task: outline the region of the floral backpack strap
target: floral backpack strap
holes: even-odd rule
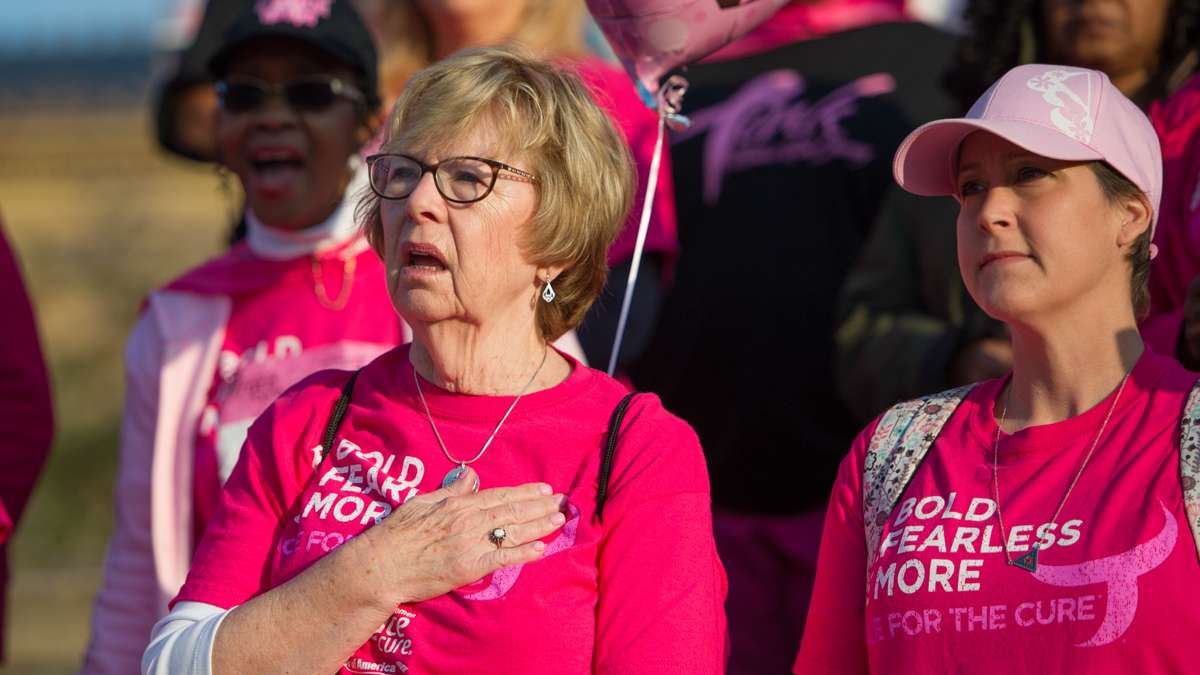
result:
[[[864,464],[863,500],[865,532],[869,564],[875,560],[885,522],[944,425],[974,385],[973,384],[944,392],[896,404],[883,415],[869,443]]]
[[[1195,543],[1198,555],[1200,555],[1200,380],[1193,387],[1189,396],[1181,423],[1180,473],[1184,504],[1189,527]]]

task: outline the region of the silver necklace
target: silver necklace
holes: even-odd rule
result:
[[[516,405],[534,381],[547,360],[549,349],[548,345],[543,353],[543,357],[536,370],[514,399],[481,448],[470,460],[458,460],[448,450],[439,432],[423,394],[420,382],[420,377],[414,364],[412,368],[415,386],[421,403],[434,435],[445,457],[453,464],[457,465],[444,476],[441,484],[444,488],[455,482],[462,474],[466,472],[467,466],[480,459],[485,453]],[[477,480],[473,490],[478,491],[479,485]]]
[[[995,434],[993,446],[993,482],[997,516],[1004,553],[1008,564],[1025,570],[1031,573],[1036,573],[1040,541],[1035,541],[1031,546],[1029,552],[1015,559],[1011,557],[1000,504],[998,469],[998,448],[1001,428],[1006,418],[1008,401],[1011,395],[1011,384]],[[1112,403],[1089,449],[1048,524],[1055,525],[1070,495],[1091,458],[1119,400],[1130,375],[1128,372],[1122,380]]]

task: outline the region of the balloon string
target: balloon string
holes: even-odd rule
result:
[[[617,362],[637,279],[658,181],[660,162],[663,148],[666,111],[660,105],[658,114],[657,137],[652,158],[641,217],[630,269],[607,371],[610,376],[614,376]]]

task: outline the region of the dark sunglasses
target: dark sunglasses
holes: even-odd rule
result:
[[[339,78],[315,76],[300,78],[281,84],[268,83],[257,79],[243,78],[223,80],[215,85],[221,109],[233,114],[249,113],[260,108],[272,97],[281,96],[292,110],[303,113],[313,113],[326,111],[341,97],[361,105],[365,103],[365,97],[359,89]]]
[[[510,172],[513,180],[536,183],[538,179],[534,175],[496,160],[466,156],[449,158],[431,166],[411,156],[400,154],[376,154],[366,158],[371,188],[380,198],[392,200],[405,199],[414,191],[426,172],[433,173],[436,188],[443,198],[450,202],[464,204],[480,201],[490,194],[502,170]]]

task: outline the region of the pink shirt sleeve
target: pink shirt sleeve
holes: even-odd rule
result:
[[[171,606],[183,601],[203,602],[227,609],[243,603],[269,588],[268,578],[272,549],[284,525],[287,476],[273,455],[272,430],[279,403],[271,406],[250,428],[238,461],[225,485],[220,502],[198,547],[187,580]]]
[[[38,337],[35,319],[21,276],[17,261],[6,240],[0,231],[0,313],[5,319],[4,331],[0,331],[0,497],[13,521],[19,521],[49,451],[53,429],[52,406],[48,379]]]
[[[170,606],[183,601],[203,602],[227,609],[245,602],[270,588],[269,575],[273,551],[285,526],[288,508],[298,496],[305,477],[299,475],[313,455],[298,451],[311,438],[316,445],[321,430],[348,374],[340,371],[323,371],[301,380],[279,398],[251,425],[237,463],[225,485],[220,501],[197,549],[185,584]]]
[[[878,422],[876,420],[858,436],[840,467],[829,502],[821,541],[813,593],[801,646],[794,668],[796,675],[864,675],[869,672],[867,646],[865,637],[866,553],[862,499],[862,474],[866,448]]]
[[[623,436],[616,450],[611,499],[604,512],[605,537],[599,558],[599,599],[594,672],[606,674],[724,673],[726,638],[724,603],[727,582],[713,540],[708,476],[699,441],[688,425],[666,414],[657,403],[634,403],[641,409],[626,418]]]
[[[18,524],[49,452],[53,433],[52,399],[46,370],[40,346],[35,319],[15,255],[11,251],[0,226],[0,316],[4,316],[4,330],[0,332],[0,501],[7,513],[10,530]],[[5,588],[8,576],[8,566],[5,536],[0,536],[0,662],[4,657]]]

